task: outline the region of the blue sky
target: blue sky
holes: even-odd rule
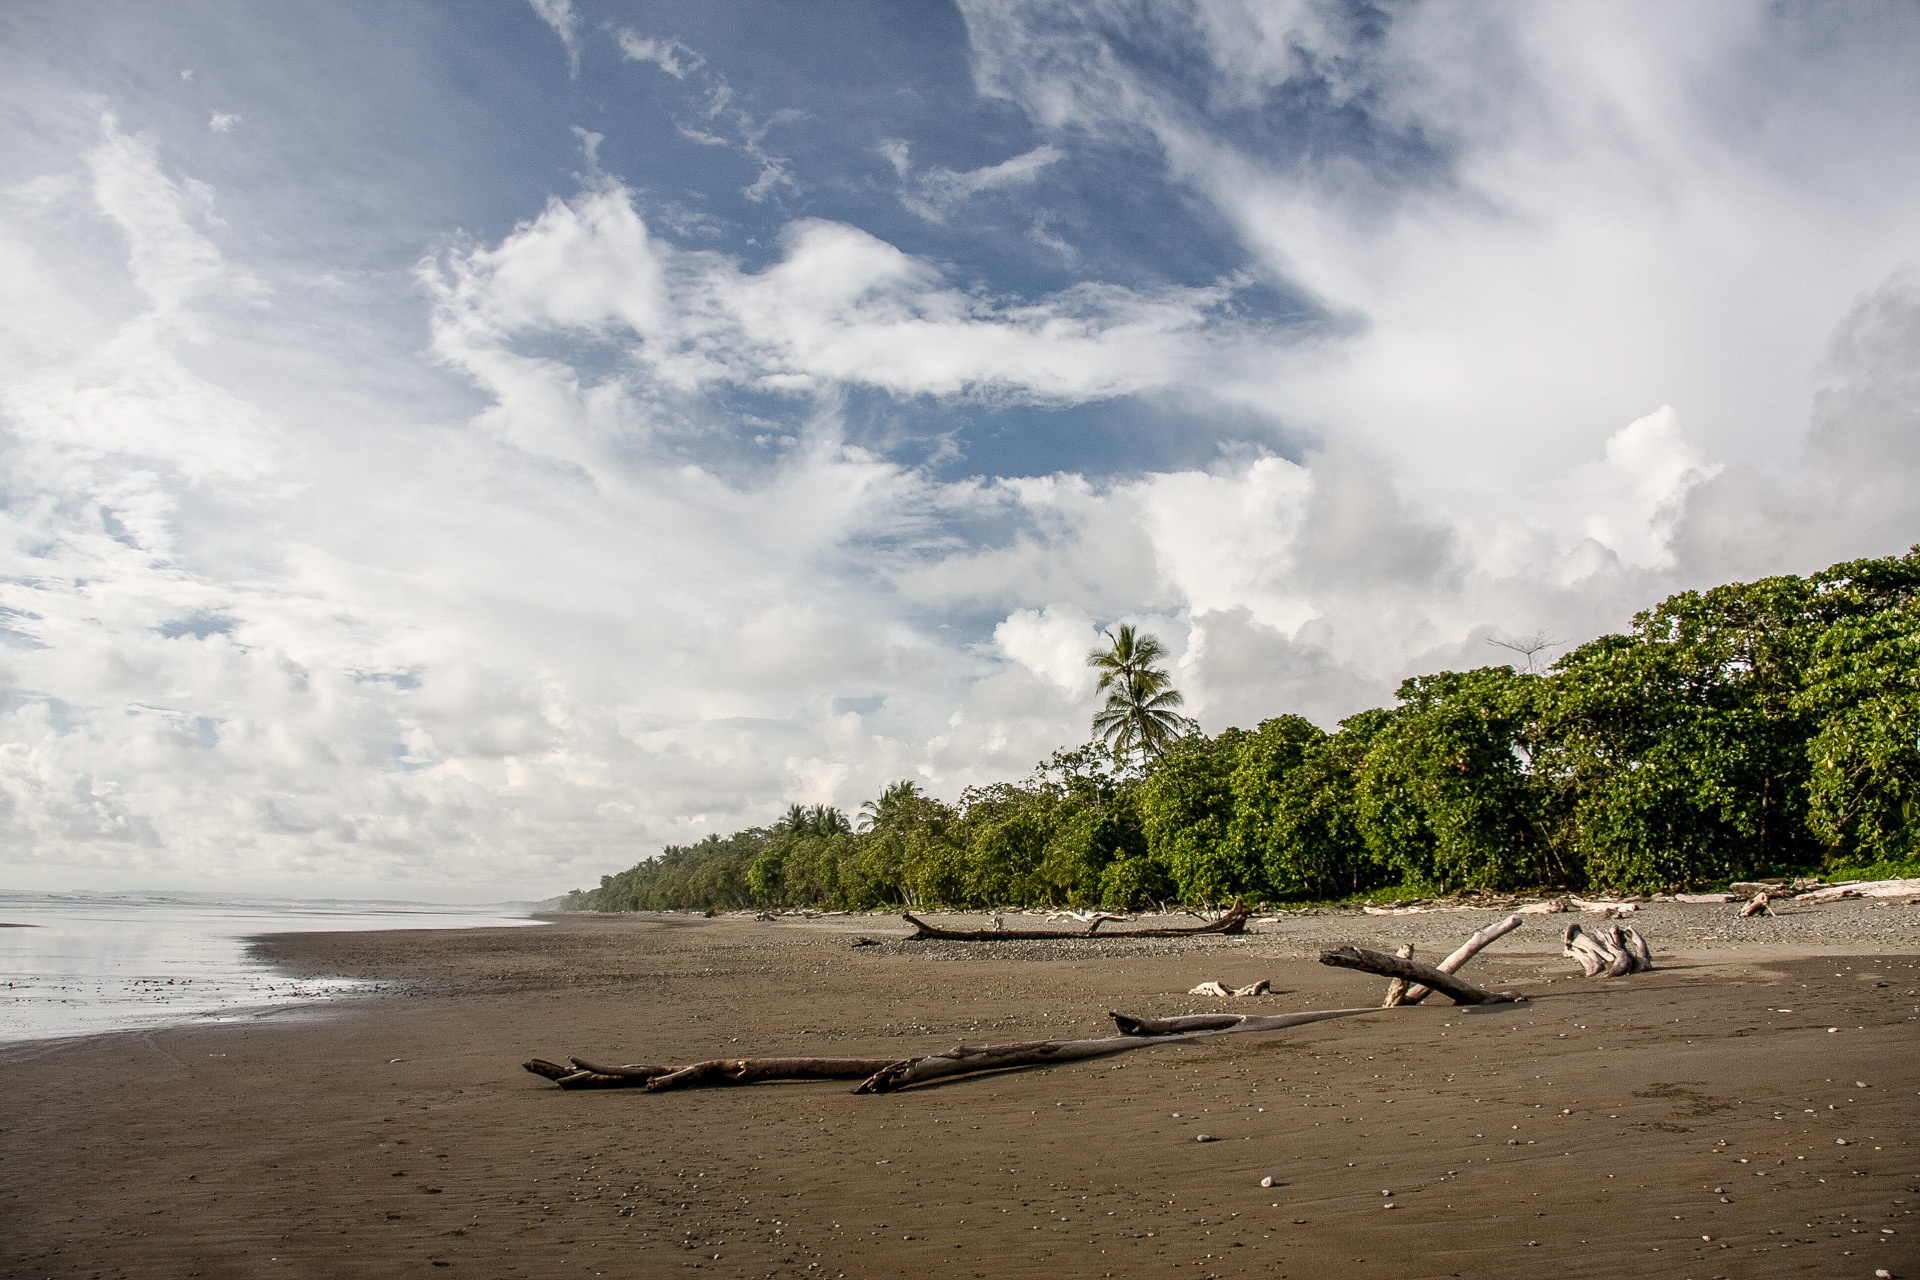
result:
[[[1576,644],[1675,588],[1900,551],[1920,538],[1920,152],[1920,20],[1912,6],[1021,3],[501,4],[13,4],[0,23],[0,883],[25,888],[181,886],[478,898],[554,893],[658,848],[821,800],[849,807],[900,776],[950,796],[1084,738],[1093,700],[1081,659],[1103,626],[1134,620],[1166,638],[1191,705],[1211,731],[1292,710],[1326,722],[1386,699],[1402,675],[1497,660],[1489,640],[1541,633]]]

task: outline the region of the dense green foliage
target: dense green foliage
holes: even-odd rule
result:
[[[857,831],[837,809],[793,807],[777,824],[670,849],[573,897],[574,906],[602,910],[737,908],[752,906],[1073,906],[1325,899],[1392,885],[1416,892],[1560,886],[1642,892],[1844,865],[1911,869],[1920,855],[1920,546],[1902,557],[1844,563],[1805,578],[1785,576],[1675,595],[1636,617],[1628,631],[1579,646],[1542,675],[1500,666],[1407,679],[1393,707],[1358,713],[1330,733],[1295,715],[1207,738],[1182,720],[1179,734],[1140,730],[1056,755],[1025,781],[968,789],[951,805],[901,781],[864,806]],[[1126,631],[1092,658],[1135,703],[1174,693],[1156,667],[1158,641]]]

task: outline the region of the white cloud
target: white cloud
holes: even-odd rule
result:
[[[949,211],[962,201],[984,192],[1033,184],[1043,171],[1064,158],[1065,152],[1051,144],[1044,144],[1027,152],[992,165],[966,171],[956,171],[939,165],[927,169],[915,177],[912,190],[901,195],[902,204],[911,211],[933,222],[944,222]],[[882,143],[882,150],[902,178],[906,178],[910,169],[909,154],[905,142]]]
[[[568,55],[570,73],[577,78],[579,73],[581,16],[573,7],[572,0],[528,0],[534,11],[559,37]]]
[[[757,178],[740,192],[751,201],[762,204],[780,192],[798,193],[799,188],[789,159],[767,148],[765,139],[774,127],[797,120],[800,113],[787,109],[759,118],[739,104],[739,97],[727,77],[707,67],[706,61],[697,51],[678,40],[646,37],[624,27],[615,34],[625,60],[648,63],[687,85],[690,99],[698,103],[698,115],[675,122],[679,134],[702,145],[739,151],[758,167]]]
[[[973,7],[983,75],[1062,131],[1017,169],[953,175],[954,199],[1037,176],[1080,130],[1151,128],[1177,171],[1241,225],[1261,271],[1309,285],[1351,321],[1302,341],[1230,318],[1238,278],[1204,288],[1122,289],[1095,281],[1025,299],[962,287],[942,265],[842,220],[796,218],[754,263],[662,240],[627,188],[597,172],[502,236],[449,239],[418,268],[431,368],[399,321],[365,346],[326,345],[372,317],[256,257],[263,227],[229,228],[160,142],[108,123],[70,166],[0,191],[0,286],[23,307],[0,312],[0,689],[0,875],[11,885],[185,885],[499,896],[581,885],[663,844],[767,819],[789,800],[855,805],[893,777],[918,777],[939,794],[1013,775],[1086,732],[1096,626],[1130,619],[1165,638],[1191,709],[1213,730],[1293,710],[1327,721],[1385,697],[1407,673],[1497,661],[1489,636],[1589,637],[1676,587],[1900,549],[1920,526],[1920,284],[1884,265],[1910,185],[1896,157],[1878,188],[1849,188],[1847,165],[1783,141],[1727,144],[1696,91],[1741,19],[1649,52],[1602,18],[1481,16],[1473,31],[1394,35],[1386,72],[1363,58],[1320,58],[1330,96],[1431,128],[1466,160],[1447,182],[1401,188],[1333,165],[1287,169],[1124,69],[1081,75],[1083,33],[1000,40],[997,11]],[[854,387],[893,398],[1059,406],[1135,394],[1206,417],[1223,401],[1312,443],[1290,461],[1249,448],[1168,472],[942,480],[847,444],[840,417]],[[1321,7],[1206,7],[1215,93],[1244,107],[1345,39]],[[692,51],[667,42],[645,60],[688,83],[689,123],[751,158],[766,127]],[[1754,158],[1769,145],[1802,155],[1837,196]],[[1805,102],[1805,81],[1786,75],[1762,113]],[[1514,59],[1519,106],[1492,92],[1501,57]],[[1812,126],[1790,112],[1770,117],[1792,142]],[[1749,440],[1726,427],[1762,398]],[[911,148],[881,152],[912,176]]]
[[[426,272],[438,300],[437,350],[500,393],[532,369],[512,348],[511,336],[554,327],[634,339],[629,355],[664,385],[689,391],[721,382],[799,394],[855,382],[903,395],[976,396],[1048,403],[1114,396],[1189,381],[1213,359],[1203,332],[1222,328],[1211,314],[1230,288],[1167,289],[1150,295],[1090,284],[1030,303],[995,304],[946,284],[934,267],[855,227],[821,220],[796,221],[782,234],[783,257],[756,274],[715,253],[682,251],[649,235],[625,189],[603,184],[569,201],[556,200],[498,248],[457,247]]]
[[[1016,102],[1057,137],[1150,135],[1165,151],[1168,169],[1229,218],[1262,266],[1350,319],[1351,335],[1250,372],[1237,390],[1251,407],[1366,441],[1429,500],[1461,512],[1562,475],[1646,405],[1672,404],[1709,455],[1764,467],[1792,456],[1816,382],[1812,356],[1847,300],[1914,255],[1920,167],[1901,134],[1920,97],[1905,69],[1915,52],[1912,27],[1865,22],[1819,36],[1777,13],[1736,5],[1524,6],[1473,11],[1415,5],[1360,31],[1321,5],[1222,4],[1163,8],[1121,3],[1063,8],[968,0],[979,85]],[[1331,145],[1293,152],[1239,139],[1233,114],[1275,109],[1292,93],[1326,96],[1372,118],[1371,137],[1399,129],[1422,160]],[[1206,99],[1150,74],[1120,48],[1184,39],[1178,55],[1205,69]],[[1839,83],[1852,112],[1828,94]]]
[[[644,37],[624,27],[617,32],[616,40],[626,60],[651,63],[677,80],[685,80],[689,72],[698,70],[704,66],[704,59],[695,51],[677,39]]]
[[[243,122],[243,117],[237,113],[214,112],[210,117],[208,127],[212,132],[222,134],[228,133]]]
[[[994,640],[1004,655],[1069,693],[1082,695],[1093,686],[1094,674],[1085,661],[1088,653],[1098,644],[1098,629],[1082,608],[1072,604],[1049,604],[1043,609],[1017,609],[995,627]]]

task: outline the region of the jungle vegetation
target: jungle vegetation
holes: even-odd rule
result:
[[[1393,887],[1404,894],[1535,888],[1636,892],[1722,885],[1734,879],[1851,867],[1920,874],[1920,545],[1904,556],[1845,562],[1805,577],[1783,576],[1676,594],[1636,616],[1628,629],[1574,648],[1541,673],[1502,665],[1409,678],[1391,707],[1361,711],[1329,731],[1293,714],[1207,736],[1182,715],[1156,638],[1122,626],[1089,658],[1106,696],[1089,745],[1058,751],[1023,780],[970,788],[950,803],[902,780],[863,806],[855,822],[830,806],[794,807],[776,823],[669,849],[570,897],[574,908],[602,910],[1046,906],[1325,900]]]

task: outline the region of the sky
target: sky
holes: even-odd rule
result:
[[[1453,4],[1132,0],[633,3],[569,0],[283,4],[19,0],[0,9],[0,888],[191,889],[480,901],[551,896],[675,844],[772,820],[793,802],[853,808],[898,778],[950,799],[1085,740],[1095,700],[1084,655],[1118,622],[1160,635],[1190,710],[1210,733],[1293,712],[1330,726],[1417,674],[1517,660],[1500,642],[1544,641],[1548,660],[1676,590],[1902,552],[1920,538],[1920,16],[1913,3]]]

